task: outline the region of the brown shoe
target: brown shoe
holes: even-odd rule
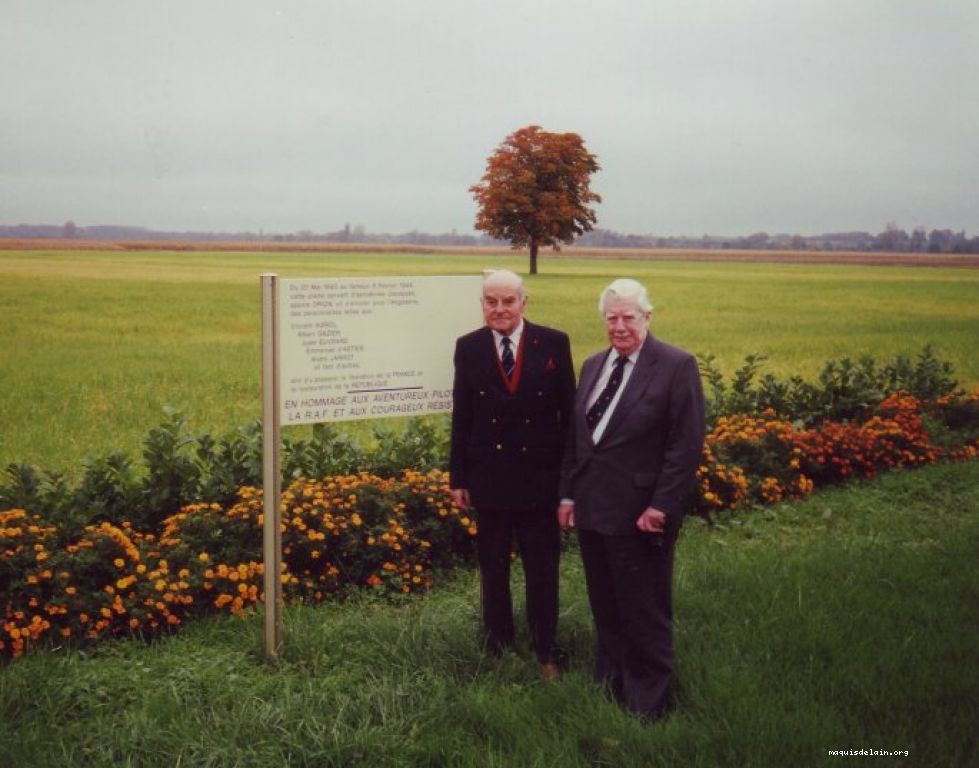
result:
[[[560,672],[558,665],[554,663],[544,663],[540,665],[540,674],[542,678],[548,681],[553,681],[559,678]]]

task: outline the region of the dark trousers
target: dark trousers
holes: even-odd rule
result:
[[[480,570],[482,620],[487,643],[494,653],[509,647],[514,643],[514,624],[510,585],[510,571],[512,544],[516,538],[525,576],[526,596],[526,611],[532,648],[542,664],[553,660],[558,610],[558,573],[560,538],[555,506],[518,510],[478,509],[477,552]]]
[[[641,715],[656,718],[668,708],[675,663],[672,624],[672,574],[675,538],[638,533],[629,535],[611,536],[579,529],[578,533],[590,604],[596,628],[595,677],[627,708]]]

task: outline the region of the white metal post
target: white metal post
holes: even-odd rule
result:
[[[261,275],[262,309],[262,401],[263,457],[263,498],[264,504],[263,547],[265,607],[264,636],[265,656],[270,659],[277,658],[283,646],[283,628],[282,623],[283,603],[281,573],[282,556],[280,514],[281,492],[279,344],[279,290],[277,274],[266,273]]]

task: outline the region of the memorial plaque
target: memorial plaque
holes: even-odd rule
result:
[[[321,278],[279,279],[280,418],[283,425],[422,415],[450,411],[453,370],[452,357],[456,338],[484,324],[479,302],[483,278],[476,276],[459,277]]]

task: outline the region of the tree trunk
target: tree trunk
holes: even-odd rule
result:
[[[530,247],[530,254],[529,275],[537,275],[537,257],[539,246],[536,240],[531,240]]]

